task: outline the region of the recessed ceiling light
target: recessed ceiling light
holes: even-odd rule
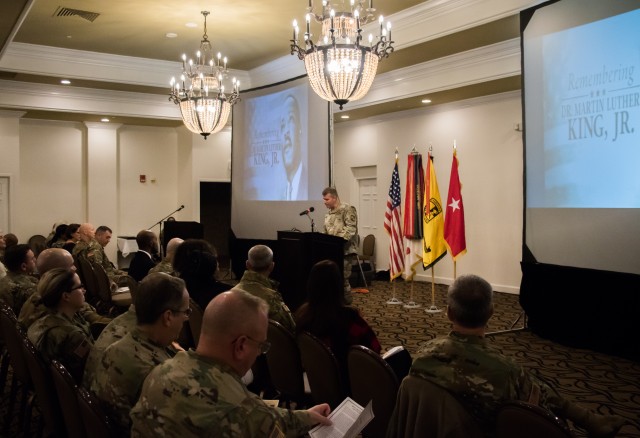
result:
[[[341,119],[348,119],[351,117],[348,115],[343,115],[342,114]]]
[[[62,84],[67,85],[71,83],[71,81],[66,79],[63,79],[59,82]]]
[[[188,22],[184,25],[187,27],[191,28],[195,28],[199,25],[197,23],[193,22]]]
[[[72,35],[67,35],[66,38],[71,39],[72,37]]]
[[[101,121],[102,122],[106,122],[104,123],[109,122],[110,122],[110,119],[105,117],[106,118],[102,118]]]
[[[425,104],[427,104],[433,102],[429,99],[422,99],[422,101],[421,102]]]
[[[173,32],[169,32],[164,35],[168,38],[175,38],[179,35],[178,34]]]

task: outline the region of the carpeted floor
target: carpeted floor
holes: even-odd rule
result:
[[[640,364],[627,360],[590,351],[566,347],[541,338],[526,330],[498,333],[513,328],[520,329],[524,328],[524,318],[518,319],[521,313],[517,295],[495,293],[495,313],[489,324],[488,332],[497,332],[490,336],[496,347],[557,389],[561,395],[599,413],[615,413],[628,419],[631,424],[623,426],[618,437],[640,437]],[[384,350],[397,345],[403,345],[414,357],[423,343],[437,336],[446,335],[450,330],[450,324],[444,312],[427,314],[424,310],[433,304],[444,311],[447,285],[436,285],[433,303],[431,283],[418,282],[414,283],[397,282],[394,295],[403,302],[413,300],[422,307],[409,310],[402,305],[390,305],[386,303],[394,294],[393,286],[387,282],[373,281],[367,294],[355,293],[353,305],[359,308],[376,332]],[[576,428],[576,436],[587,436]]]

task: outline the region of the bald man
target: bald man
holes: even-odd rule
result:
[[[55,268],[60,268],[76,272],[73,256],[66,250],[61,248],[48,248],[41,252],[36,261],[37,272],[41,275]],[[39,303],[40,295],[35,291],[25,303],[19,313],[18,321],[26,330],[30,327],[32,323],[47,314],[48,310],[43,304]],[[85,319],[91,324],[99,323],[104,325],[112,320],[99,314],[94,310],[96,309],[86,302],[80,312]]]
[[[262,399],[247,390],[240,379],[251,367],[258,356],[267,352],[271,345],[266,341],[268,322],[268,306],[263,300],[241,290],[235,290],[220,294],[211,301],[204,312],[202,329],[197,349],[179,353],[154,369],[145,380],[139,400],[131,412],[132,436],[180,436],[185,438],[207,436],[241,436],[245,437],[272,436],[302,436],[315,424],[331,424],[327,417],[330,409],[327,404],[317,405],[307,410],[294,411],[267,406]]]
[[[166,254],[163,260],[154,267],[150,269],[149,273],[154,273],[163,272],[171,275],[175,275],[174,270],[172,265],[174,256],[177,249],[183,242],[183,239],[177,237],[171,239],[167,244],[166,250]]]

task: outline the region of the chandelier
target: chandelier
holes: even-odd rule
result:
[[[209,11],[201,11],[204,18],[204,35],[195,59],[187,59],[186,55],[182,54],[182,74],[179,81],[173,77],[170,82],[171,90],[169,99],[179,106],[184,124],[190,131],[201,135],[206,139],[208,135],[218,132],[226,125],[233,104],[239,101],[239,82],[233,77],[231,94],[226,95],[224,86],[221,81],[228,76],[227,57],[222,57],[220,52],[214,57],[211,43],[208,39],[206,21]]]
[[[323,99],[335,102],[342,109],[347,102],[365,97],[375,76],[379,59],[388,57],[393,50],[391,36],[391,23],[379,17],[379,34],[374,45],[374,37],[370,33],[367,45],[362,42],[362,26],[375,20],[372,0],[368,0],[368,8],[364,8],[365,0],[350,0],[350,6],[346,12],[336,12],[333,8],[330,0],[323,0],[321,13],[314,13],[313,0],[309,0],[305,19],[306,23],[306,30],[304,34],[304,48],[298,44],[299,28],[295,19],[293,23],[293,38],[291,42],[291,54],[297,54],[298,58],[304,61],[311,87]],[[315,44],[310,29],[312,19],[322,24],[321,35]]]

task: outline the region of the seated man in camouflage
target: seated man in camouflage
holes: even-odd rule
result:
[[[486,325],[493,313],[493,294],[491,284],[476,275],[465,275],[457,278],[449,288],[447,314],[453,325],[453,330],[447,337],[435,339],[428,342],[414,361],[410,371],[411,375],[428,380],[447,390],[455,396],[482,427],[485,434],[490,435],[494,429],[497,410],[504,401],[519,400],[542,406],[560,417],[571,420],[574,424],[587,430],[590,437],[602,437],[613,436],[624,423],[624,419],[615,415],[601,415],[590,412],[563,398],[553,389],[538,379],[514,361],[492,348],[484,337]]]
[[[7,270],[7,275],[0,279],[0,303],[4,303],[11,307],[16,315],[18,315],[24,304],[35,291],[38,280],[32,275],[36,269],[36,259],[33,252],[27,244],[18,244],[7,248],[5,255],[5,263]]]
[[[295,330],[295,323],[290,311],[284,302],[282,296],[273,286],[269,278],[274,266],[272,250],[268,246],[262,245],[256,245],[249,250],[246,265],[247,270],[244,273],[240,281],[233,289],[241,289],[266,301],[269,306],[268,318],[278,322],[294,334]]]
[[[268,322],[268,307],[264,301],[241,290],[234,290],[217,295],[205,309],[201,334],[197,349],[179,353],[173,358],[154,368],[145,380],[139,400],[131,412],[132,436],[145,437],[153,436],[182,437],[258,437],[301,436],[317,423],[331,424],[328,418],[329,408],[327,404],[318,405],[304,411],[293,411],[268,406],[256,395],[248,391],[241,381],[241,377],[248,371],[257,357],[267,351],[270,345],[266,342]]]
[[[126,272],[116,269],[107,257],[103,246],[95,239],[95,229],[93,225],[89,223],[83,223],[78,230],[80,237],[80,241],[73,247],[73,259],[77,259],[82,256],[93,264],[100,265],[106,272],[110,280],[117,284],[126,284],[125,279],[127,275]]]
[[[173,262],[174,256],[178,247],[183,243],[183,239],[177,237],[171,239],[167,244],[165,258],[155,266],[149,270],[149,273],[163,272],[171,275],[175,275],[173,267]]]
[[[190,313],[188,293],[183,280],[164,273],[155,273],[147,276],[140,284],[134,299],[137,326],[122,338],[106,348],[99,359],[94,364],[97,369],[85,374],[83,385],[89,389],[102,401],[102,405],[113,420],[120,436],[129,436],[131,427],[129,412],[138,399],[144,378],[157,365],[174,356],[176,351],[171,348],[172,342],[176,340],[183,325]]]

